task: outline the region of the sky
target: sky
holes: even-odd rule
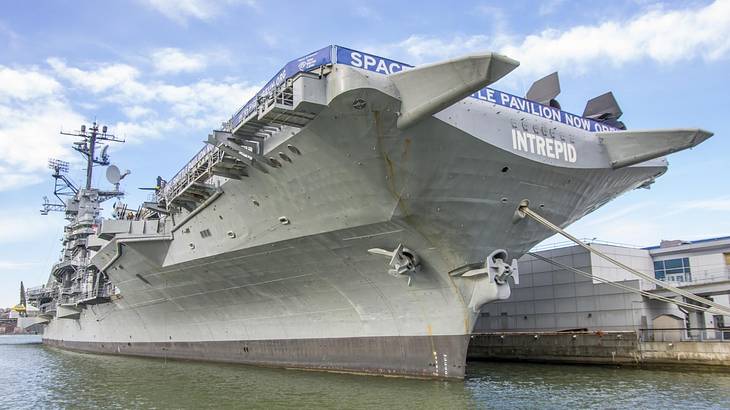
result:
[[[478,51],[496,51],[521,61],[521,66],[493,86],[498,89],[523,96],[533,81],[556,70],[560,73],[562,93],[558,99],[565,111],[581,113],[587,100],[611,89],[624,112],[622,119],[630,129],[701,127],[716,134],[697,148],[669,156],[670,170],[649,189],[631,191],[572,225],[568,231],[579,237],[640,246],[654,245],[663,239],[696,239],[730,235],[730,116],[730,0],[661,2],[644,0],[590,1],[421,1],[416,8],[412,2],[389,0],[323,2],[243,0],[111,0],[107,1],[61,0],[39,2],[5,1],[0,9],[0,307],[17,304],[20,280],[28,287],[45,283],[49,269],[59,256],[63,214],[39,215],[42,196],[52,196],[52,180],[46,163],[50,157],[71,162],[70,178],[78,184],[85,174],[81,156],[70,149],[71,139],[60,134],[96,120],[127,141],[109,148],[113,163],[132,172],[123,182],[127,202],[135,207],[149,194],[136,188],[153,186],[158,175],[169,179],[201,148],[208,133],[225,121],[288,61],[333,43],[413,64],[421,64]],[[98,185],[108,188],[101,168],[94,176]],[[562,242],[557,237],[545,242]]]

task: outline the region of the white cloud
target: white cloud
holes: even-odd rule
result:
[[[605,225],[610,225],[621,218],[635,214],[642,210],[646,210],[654,205],[652,202],[640,202],[621,207],[618,209],[609,213],[595,218],[591,218],[582,225],[587,227]]]
[[[157,72],[161,74],[172,74],[184,72],[194,72],[202,70],[206,67],[206,58],[203,54],[185,53],[179,49],[175,48],[164,48],[156,50],[152,54],[153,64]]]
[[[694,213],[695,214],[699,213],[704,214],[716,212],[721,213],[725,213],[730,212],[730,196],[719,196],[721,197],[697,199],[686,201],[679,201],[675,203],[669,208],[660,214],[663,218],[673,217],[677,215],[685,213],[690,214]]]
[[[577,26],[564,31],[552,29],[525,38],[521,43],[504,45],[500,51],[522,62],[523,70],[535,73],[556,69],[572,69],[583,71],[591,64],[605,64],[616,66],[648,58],[662,65],[699,58],[714,60],[723,57],[730,49],[730,1],[719,0],[709,5],[698,9],[670,10],[652,9],[625,22],[609,21],[593,26]]]
[[[679,204],[679,207],[684,210],[691,211],[718,212],[730,212],[730,196],[726,196],[722,197],[688,201]]]
[[[538,33],[519,38],[513,35],[496,34],[492,36],[478,35],[467,36],[459,35],[448,38],[414,35],[394,44],[374,48],[407,58],[416,63],[431,61],[475,51],[498,51],[521,62],[521,66],[514,73],[518,75],[533,77],[558,69],[564,71],[584,72],[590,65],[603,65],[620,66],[627,63],[649,59],[661,64],[668,64],[700,58],[709,61],[726,58],[730,50],[730,0],[718,0],[704,7],[669,10],[659,7],[653,7],[623,21],[610,20],[591,25],[580,25],[565,29],[548,29]]]
[[[0,118],[4,118],[0,125],[0,150],[3,154],[0,160],[0,190],[7,190],[17,187],[31,185],[40,181],[39,173],[46,172],[48,158],[76,159],[69,147],[72,138],[59,135],[59,131],[63,125],[78,124],[84,123],[84,118],[77,113],[62,100],[54,99],[39,99],[31,103],[12,106],[0,105]]]
[[[104,65],[87,68],[74,67],[54,58],[49,58],[48,62],[57,75],[67,80],[74,86],[91,91],[94,94],[103,94],[98,97],[106,103],[121,105],[120,109],[132,122],[118,122],[114,128],[119,135],[126,135],[132,143],[144,137],[160,137],[178,127],[184,126],[190,128],[216,127],[223,121],[228,120],[233,113],[258,90],[259,86],[253,86],[231,79],[220,81],[202,80],[189,84],[177,85],[158,80],[145,81],[139,69],[125,64]],[[193,58],[175,49],[167,49],[160,54],[153,53],[151,60],[159,69],[170,71],[174,69],[193,69],[195,65]],[[169,113],[164,119],[149,119],[152,114],[165,115],[149,107],[155,104],[162,104]],[[175,64],[163,67],[160,59],[162,55],[174,55]]]
[[[129,142],[139,142],[146,138],[161,138],[173,131],[179,124],[173,119],[169,119],[167,120],[146,120],[139,122],[117,122],[112,127],[114,130],[115,134],[124,138]]]
[[[730,210],[730,196],[721,196],[682,201],[673,201],[670,206],[658,206],[656,202],[646,201],[620,206],[621,200],[585,217],[569,227],[568,232],[580,238],[595,238],[606,241],[627,243],[639,246],[657,245],[662,239],[672,239],[693,240],[726,235],[730,230],[730,219],[725,217]],[[708,218],[712,218],[713,222],[712,227],[703,222]],[[639,192],[628,195],[636,196]]]
[[[463,36],[458,35],[448,40],[444,40],[439,38],[426,36],[413,35],[393,46],[385,48],[391,48],[402,49],[407,55],[415,60],[415,64],[430,60],[442,59],[476,50],[486,50],[485,46],[489,41],[489,37],[485,35]]]
[[[154,114],[154,112],[152,109],[138,105],[132,105],[134,106],[123,107],[122,110],[127,117],[134,120],[139,118],[148,116]]]
[[[61,88],[61,85],[53,78],[34,70],[16,70],[0,65],[0,101],[6,101],[10,99],[16,99],[25,101],[54,94]]]
[[[46,61],[56,73],[60,77],[69,81],[77,87],[88,89],[95,93],[103,92],[113,87],[123,84],[131,82],[139,75],[139,71],[134,67],[124,64],[113,64],[101,66],[94,70],[84,70],[77,68],[67,66],[65,62],[57,58],[50,58]]]
[[[381,20],[379,13],[372,8],[365,5],[358,5],[353,10],[354,14],[360,17],[371,20],[377,21]]]
[[[257,8],[257,2],[253,0],[152,0],[139,0],[149,7],[161,13],[165,16],[181,24],[186,24],[189,19],[194,19],[206,21],[214,18],[222,13],[225,7],[236,3],[243,4],[253,8]]]
[[[147,79],[144,71],[127,64],[96,64],[90,67],[76,66],[56,58],[49,58],[47,72],[35,67],[10,68],[0,65],[0,151],[0,192],[25,187],[46,180],[48,158],[59,158],[80,164],[80,157],[69,148],[74,137],[58,135],[62,127],[73,128],[88,122],[75,108],[97,110],[115,109],[126,115],[126,119],[110,125],[115,134],[127,138],[131,142],[138,142],[145,138],[159,138],[174,134],[216,128],[229,117],[260,88],[232,79],[217,80],[206,79],[186,84],[173,84],[157,79]],[[73,105],[76,95],[83,95],[83,100]],[[187,69],[193,69],[193,64],[183,65]]]
[[[145,2],[152,8],[169,18],[178,22],[182,23],[186,22],[188,18],[193,18],[203,20],[208,20],[218,13],[216,3],[203,0],[146,0]]]
[[[41,182],[40,171],[45,172],[48,158],[53,157],[69,158],[73,157],[68,146],[70,139],[57,133],[64,124],[81,124],[83,120],[82,116],[76,113],[61,96],[62,86],[56,79],[35,70],[13,69],[0,66],[0,148],[3,154],[0,158],[0,192]]]
[[[43,180],[37,173],[21,172],[15,172],[5,167],[0,167],[0,192],[20,188],[42,182]]]
[[[229,118],[240,106],[257,92],[260,87],[230,80],[219,82],[208,80],[202,80],[188,85],[175,85],[159,82],[142,83],[137,81],[121,85],[113,90],[107,99],[116,103],[131,104],[123,109],[128,114],[146,114],[144,104],[163,104],[169,112],[166,118],[164,113],[157,115],[165,119],[136,121],[146,116],[130,117],[134,122],[120,122],[114,128],[119,135],[126,135],[132,143],[142,137],[160,137],[178,127],[184,127],[188,129],[213,128]]]

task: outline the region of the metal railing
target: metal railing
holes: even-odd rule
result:
[[[670,281],[665,279],[666,282],[670,282],[676,286],[688,286],[702,284],[721,282],[730,280],[730,268],[726,267],[717,271],[707,270],[702,271],[694,270],[690,273],[692,279],[688,281]]]
[[[288,79],[283,85],[277,87],[266,99],[270,106],[273,102],[291,107],[294,103],[293,83],[292,79]]]
[[[109,288],[105,286],[101,289],[81,292],[77,292],[69,295],[62,295],[59,299],[59,304],[75,304],[82,303],[94,300],[100,298],[108,298],[112,296],[115,292],[113,287]]]
[[[51,287],[39,286],[34,287],[30,287],[25,290],[26,294],[26,298],[29,300],[44,298],[49,298],[53,296],[56,292],[56,288]]]
[[[203,175],[208,174],[213,165],[222,160],[223,155],[223,151],[213,145],[207,144],[168,182],[161,188],[158,194],[158,201],[164,200],[167,205],[179,194],[185,190],[190,185],[195,182]]]
[[[719,341],[724,342],[730,342],[730,327],[722,327],[720,328],[667,328],[639,329],[638,332],[640,341],[647,342],[664,342],[687,341],[701,342],[710,341],[715,342]]]
[[[168,205],[176,196],[182,192],[192,183],[198,180],[199,177],[209,171],[212,166],[221,161],[225,153],[217,147],[207,143],[181,170],[176,173],[164,187],[160,189],[157,199],[159,201],[164,199]],[[292,107],[294,103],[293,82],[291,78],[275,86],[267,93],[258,95],[255,99],[255,109],[251,112],[256,112],[261,108],[267,108],[274,104],[279,104]],[[227,131],[231,132],[230,127],[224,127]]]
[[[55,312],[57,308],[57,302],[55,299],[50,302],[43,304],[42,303],[39,307],[40,313],[44,314],[46,313]]]

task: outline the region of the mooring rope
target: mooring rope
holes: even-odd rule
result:
[[[538,259],[559,267],[598,281],[605,284],[631,292],[639,294],[648,298],[670,303],[683,307],[695,310],[699,310],[705,312],[716,313],[713,308],[696,305],[691,304],[638,289],[632,287],[619,282],[614,282],[591,274],[576,268],[561,263],[533,252],[527,252],[527,254]]]
[[[528,216],[537,222],[558,233],[590,252],[619,267],[645,280],[669,291],[708,306],[715,309],[706,309],[707,312],[726,315],[730,315],[730,308],[685,290],[672,286],[649,275],[632,268],[614,259],[600,251],[586,244],[549,221],[531,209],[526,205],[521,205],[518,210],[518,216]]]

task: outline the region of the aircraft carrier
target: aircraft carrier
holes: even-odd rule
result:
[[[68,163],[51,161],[59,203],[46,200],[42,212],[62,211],[67,219],[61,258],[53,267],[47,285],[28,290],[29,300],[43,311],[34,321],[45,324],[44,344],[77,351],[242,363],[269,366],[433,378],[463,378],[470,335],[481,305],[510,296],[510,282],[520,280],[516,259],[554,232],[531,220],[519,218],[518,208],[528,205],[563,228],[626,191],[648,186],[668,168],[664,155],[699,144],[712,134],[698,129],[627,131],[619,119],[621,112],[611,92],[589,101],[582,116],[562,111],[556,99],[560,87],[556,73],[537,81],[524,98],[487,87],[519,66],[517,61],[495,53],[475,54],[417,67],[340,46],[329,46],[287,63],[261,91],[207,139],[207,143],[173,179],[158,180],[153,199],[132,210],[121,202],[124,173],[110,163],[106,147],[119,139],[97,124],[77,130],[75,148],[88,161],[86,186],[76,188],[66,176]],[[93,166],[106,166],[110,189],[92,187]],[[116,199],[112,217],[101,218],[101,202]]]

